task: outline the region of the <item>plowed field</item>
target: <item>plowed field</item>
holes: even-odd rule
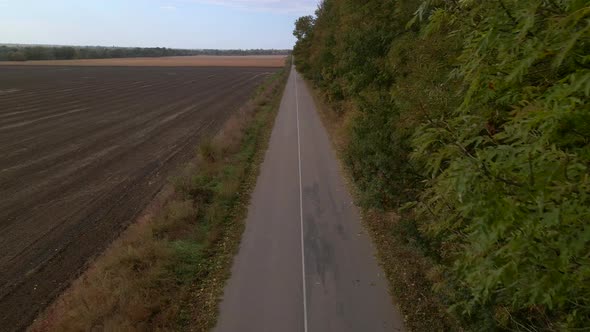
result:
[[[171,171],[194,155],[194,149],[203,135],[214,133],[233,111],[246,101],[256,88],[276,68],[238,67],[62,67],[0,66],[0,330],[22,329],[78,275],[88,261],[102,251],[138,214],[162,187]]]
[[[126,58],[96,59],[64,60],[48,60],[15,62],[4,62],[0,61],[0,66],[5,65],[27,66],[30,65],[38,66],[42,65],[55,66],[160,66],[164,67],[175,66],[208,67],[212,66],[219,67],[284,67],[286,56],[272,55],[269,56],[194,56],[160,57]]]

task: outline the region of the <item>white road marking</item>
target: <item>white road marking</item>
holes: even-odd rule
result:
[[[295,89],[296,103],[297,125],[298,158],[299,181],[300,211],[301,242],[302,275],[303,293],[304,322],[304,332],[308,332],[307,323],[307,310],[306,287],[305,259],[304,238],[303,208],[302,195],[302,186],[301,163],[301,149],[300,138],[299,111],[298,94],[297,79],[297,75],[296,71],[293,71],[295,75]]]

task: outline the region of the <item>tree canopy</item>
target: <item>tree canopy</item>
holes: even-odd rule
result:
[[[590,87],[590,5],[584,0],[485,1],[393,0],[323,0],[313,18],[299,18],[294,34],[299,39],[293,51],[298,69],[319,88],[338,111],[352,118],[345,160],[361,192],[364,205],[380,209],[398,211],[406,221],[415,225],[421,239],[425,239],[424,253],[434,261],[432,281],[439,297],[470,330],[571,330],[590,326]]]

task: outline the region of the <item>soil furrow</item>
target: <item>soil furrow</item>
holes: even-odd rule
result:
[[[0,91],[17,90],[0,96],[0,330],[21,330],[82,271],[88,262],[103,250],[135,217],[157,193],[173,171],[193,155],[195,146],[202,137],[214,133],[227,118],[248,99],[256,87],[274,68],[250,68],[102,67],[98,68],[70,67],[66,71],[55,67],[24,67],[8,70],[0,66]]]

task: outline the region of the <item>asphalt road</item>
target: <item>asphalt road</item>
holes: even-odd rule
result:
[[[231,277],[226,287],[216,331],[222,332],[303,331],[403,331],[403,321],[391,301],[383,273],[376,261],[370,240],[361,224],[358,210],[352,203],[325,129],[321,122],[311,95],[301,78],[293,68],[286,88],[259,178],[253,195],[239,252],[234,261]]]

